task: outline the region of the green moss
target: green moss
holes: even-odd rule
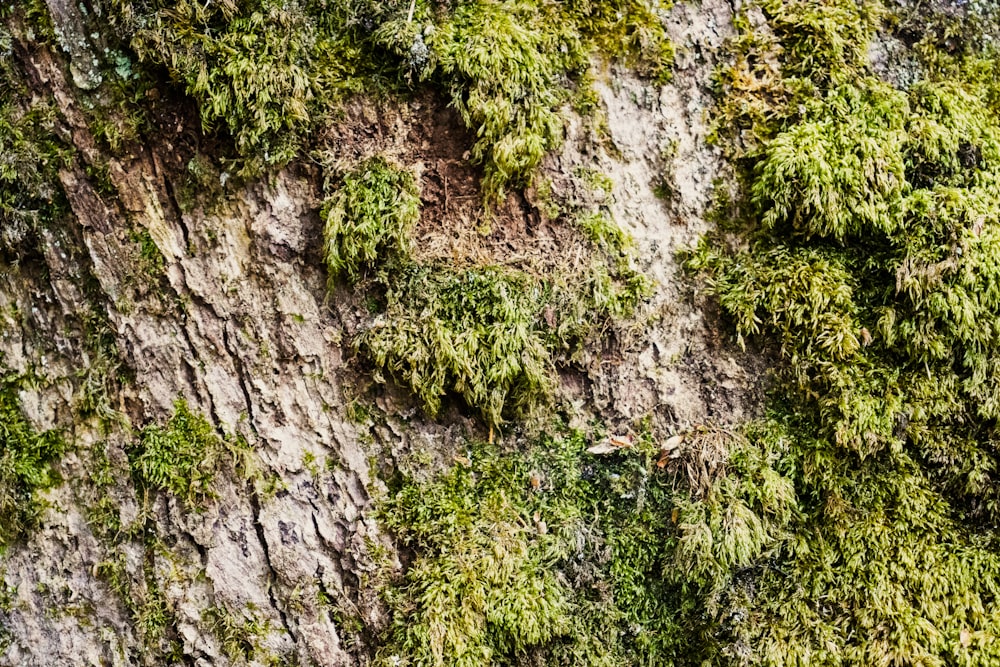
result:
[[[410,243],[409,232],[419,217],[420,200],[414,177],[409,171],[393,166],[380,157],[373,157],[344,176],[339,185],[324,201],[321,213],[324,223],[324,258],[331,276],[345,276],[352,282],[358,282],[363,271],[378,262],[382,271],[408,259]]]
[[[164,427],[153,424],[145,427],[141,432],[138,441],[127,451],[134,479],[142,486],[170,492],[190,508],[196,508],[214,496],[213,485],[218,470],[227,462],[234,465],[242,462],[244,454],[240,451],[245,445],[222,437],[204,417],[191,412],[184,400],[179,399],[174,405],[175,413]]]
[[[400,650],[409,658],[402,665],[480,665],[500,660],[569,632],[569,590],[555,578],[546,538],[531,529],[509,497],[509,489],[491,487],[497,480],[490,473],[476,484],[468,471],[458,470],[436,484],[404,490],[392,506],[398,513],[388,527],[403,532],[405,543],[421,549],[421,556],[411,567],[407,575],[406,598],[415,608],[397,621],[396,632]]]
[[[90,475],[81,492],[88,509],[88,523],[105,551],[105,558],[96,564],[95,572],[121,599],[141,644],[141,665],[173,664],[182,660],[184,649],[179,631],[177,611],[165,592],[166,588],[177,583],[178,553],[168,548],[159,532],[156,516],[157,488],[174,493],[189,511],[198,509],[211,495],[212,479],[225,459],[235,460],[246,455],[246,443],[222,440],[203,418],[190,412],[183,401],[178,401],[172,418],[164,428],[150,426],[142,431],[140,444],[125,447],[124,457],[111,456],[111,442],[97,443],[88,450]],[[251,637],[233,618],[220,619],[211,608],[202,620],[226,642],[225,650],[235,650],[231,657],[236,660],[242,647],[233,637]],[[247,628],[257,627],[248,621]]]
[[[260,646],[261,639],[273,632],[269,621],[260,619],[257,611],[252,604],[241,614],[242,618],[219,606],[212,606],[202,611],[201,621],[209,629],[221,643],[223,651],[230,660],[249,663],[256,662],[271,665],[278,664],[278,658]]]
[[[834,89],[801,112],[805,118],[782,132],[766,145],[764,157],[758,162],[751,191],[753,200],[764,210],[763,223],[770,227],[789,222],[797,231],[842,240],[847,236],[870,231],[894,232],[901,223],[902,196],[905,184],[902,146],[905,137],[903,124],[907,108],[905,96],[876,81],[865,80]]]
[[[210,156],[202,153],[196,153],[188,162],[181,182],[177,187],[176,199],[179,207],[183,213],[191,213],[200,204],[210,210],[213,204],[219,201],[223,195],[225,177]],[[206,232],[207,237],[212,241],[211,232]]]
[[[263,0],[238,6],[228,3],[210,3],[157,1],[141,8],[125,2],[112,2],[112,10],[140,59],[164,64],[199,103],[202,122],[206,129],[220,123],[233,136],[238,152],[253,159],[244,168],[250,173],[259,167],[287,163],[297,152],[298,135],[310,117],[310,103],[322,87],[318,72],[311,66],[317,38],[315,25],[297,5]]]
[[[56,138],[55,133],[57,116],[55,106],[50,100],[30,95],[26,84],[15,68],[12,58],[5,56],[0,61],[0,251],[18,256],[26,243],[34,238],[40,228],[54,220],[64,208],[58,183],[58,170],[67,164],[70,153]],[[11,52],[12,38],[5,26],[0,26],[0,52]]]
[[[342,276],[366,290],[363,301],[375,320],[355,341],[356,348],[375,366],[378,382],[390,377],[410,389],[433,417],[449,395],[459,396],[492,427],[512,416],[527,414],[548,400],[554,363],[571,359],[598,327],[612,319],[627,317],[649,293],[649,282],[632,268],[631,239],[602,213],[585,225],[596,247],[590,264],[566,268],[545,279],[508,266],[481,266],[460,270],[440,265],[418,265],[410,255],[410,231],[418,215],[419,198],[412,175],[375,156],[342,177],[340,185],[326,198],[321,215],[325,219],[324,254],[332,283]],[[607,180],[591,175],[596,182],[607,188]]]
[[[431,416],[436,414],[448,393],[458,395],[490,425],[495,427],[511,416],[523,416],[549,400],[554,362],[573,356],[601,323],[630,315],[634,307],[648,295],[649,284],[640,274],[610,268],[598,260],[577,273],[557,274],[549,281],[503,266],[488,266],[459,271],[439,266],[412,266],[398,272],[386,286],[385,309],[356,341],[360,351],[373,362],[380,373],[386,373],[415,393]]]
[[[672,6],[672,2],[660,0],[647,1],[643,0],[574,0],[567,3],[565,10],[576,25],[579,32],[591,39],[600,52],[625,59],[627,63],[641,74],[662,84],[670,80],[674,58],[674,50],[663,24],[663,18]]]
[[[129,235],[131,240],[138,245],[139,254],[139,260],[134,268],[135,273],[154,283],[164,274],[166,261],[161,251],[147,229],[141,228],[131,230]]]
[[[668,76],[673,54],[657,6],[638,0],[568,3],[562,6],[536,0],[477,0],[439,9],[424,1],[408,6],[377,1],[288,3],[277,0],[254,0],[238,4],[158,0],[139,6],[117,0],[111,6],[113,20],[142,60],[164,65],[198,102],[204,127],[225,129],[233,137],[246,173],[287,162],[297,154],[315,120],[324,117],[344,92],[411,89],[415,79],[429,80],[446,91],[477,139],[471,148],[472,160],[485,168],[484,190],[489,200],[501,199],[507,187],[525,185],[546,152],[559,143],[563,123],[558,110],[572,95],[573,79],[581,80],[594,50],[625,57],[642,72],[661,80]]]
[[[66,445],[59,433],[53,430],[39,432],[25,418],[22,412],[19,394],[25,384],[25,378],[18,376],[1,367],[3,374],[0,378],[0,459],[0,550],[21,538],[36,524],[41,505],[37,495],[39,491],[59,480],[51,466],[66,449]]]
[[[417,554],[400,583],[388,593],[395,615],[390,641],[379,653],[379,665],[517,665],[517,657],[570,643],[584,664],[613,664],[600,644],[587,645],[588,636],[577,634],[575,592],[557,572],[563,560],[569,557],[572,531],[583,526],[578,510],[559,496],[576,491],[566,485],[551,493],[555,503],[545,507],[532,497],[529,462],[520,456],[503,456],[482,446],[474,451],[471,466],[459,465],[439,478],[423,484],[407,483],[384,504],[380,512],[383,525],[396,533],[401,542]],[[569,465],[558,473],[574,474]]]
[[[452,16],[428,37],[428,44],[442,77],[450,89],[453,104],[460,112],[467,126],[476,130],[477,140],[472,149],[472,160],[485,168],[484,189],[489,197],[502,198],[507,184],[523,185],[544,155],[560,141],[561,121],[555,110],[565,95],[558,79],[579,60],[580,44],[575,34],[555,23],[559,19],[542,5],[530,2],[474,2],[460,5]]]
[[[996,426],[999,402],[996,392],[998,300],[1000,136],[992,87],[981,75],[981,62],[993,54],[968,52],[925,63],[922,80],[900,92],[871,77],[865,47],[883,12],[879,3],[764,3],[773,37],[742,35],[736,43],[747,61],[719,78],[728,82],[719,117],[735,119],[755,134],[753,143],[728,146],[745,167],[742,242],[724,244],[722,236],[708,237],[688,256],[688,265],[702,273],[738,335],[779,346],[786,363],[779,371],[773,416],[750,442],[769,454],[769,466],[792,484],[795,512],[773,513],[758,525],[741,521],[768,564],[746,574],[744,586],[722,585],[716,615],[725,631],[719,650],[757,664],[990,664],[998,659],[992,636],[999,621],[992,610],[998,567],[995,527],[998,516]],[[742,559],[718,560],[730,570],[748,567]],[[720,543],[714,527],[705,545]],[[761,70],[766,52],[773,65]]]
[[[660,20],[651,6],[643,2],[577,2],[558,8],[544,3],[509,0],[505,2],[480,1],[460,5],[450,17],[426,37],[431,59],[424,75],[432,72],[448,89],[467,126],[475,130],[477,139],[471,150],[473,162],[482,163],[485,171],[483,187],[488,199],[501,199],[507,186],[525,186],[545,154],[561,142],[562,120],[557,109],[571,97],[563,82],[566,77],[581,77],[588,67],[588,55],[598,47],[611,54],[630,54],[654,76],[665,79],[672,63],[672,52]]]
[[[183,648],[177,632],[177,619],[166,598],[155,575],[154,567],[157,556],[162,556],[162,545],[150,537],[137,572],[131,572],[124,550],[114,550],[107,559],[96,564],[95,571],[120,598],[128,611],[142,645],[142,664],[149,665],[168,663],[180,660],[183,653]]]
[[[574,221],[587,238],[598,247],[610,253],[619,253],[628,251],[634,243],[630,235],[614,222],[609,213],[601,210],[580,214]]]
[[[666,455],[644,430],[629,445],[596,457],[586,450],[593,442],[582,432],[563,432],[557,437],[544,436],[513,451],[473,443],[467,449],[469,460],[426,482],[406,481],[380,505],[380,520],[414,556],[403,575],[386,593],[394,612],[393,628],[379,655],[382,664],[421,665],[468,664],[625,665],[722,664],[722,641],[731,626],[715,617],[746,584],[749,574],[763,568],[779,553],[800,513],[788,457],[790,440],[772,425],[762,423],[734,431],[706,426],[687,432],[683,446]]]
[[[436,413],[445,394],[450,391],[458,393],[492,425],[502,422],[505,409],[526,409],[547,395],[549,383],[549,357],[537,324],[542,295],[540,287],[526,276],[495,267],[458,272],[436,269],[413,269],[406,274],[397,276],[387,295],[388,309],[359,340],[360,349],[381,369],[387,371],[413,391],[432,415]]]

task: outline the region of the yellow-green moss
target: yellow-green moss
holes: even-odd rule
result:
[[[371,268],[377,263],[380,270],[390,270],[408,259],[410,244],[409,232],[419,217],[419,195],[413,174],[406,170],[388,163],[382,157],[373,157],[344,176],[332,193],[325,198],[321,212],[324,223],[324,259],[331,276],[345,276],[350,282],[357,282],[365,269]]]
[[[202,3],[189,0],[155,0],[141,5],[114,0],[110,13],[120,32],[143,61],[164,65],[198,102],[203,126],[226,130],[234,139],[246,173],[287,162],[297,154],[315,120],[325,117],[344,94],[364,90],[408,90],[420,80],[429,80],[446,91],[477,138],[471,149],[472,160],[485,168],[484,190],[491,201],[502,197],[507,186],[524,186],[545,153],[560,142],[562,124],[559,108],[571,97],[573,84],[587,69],[594,50],[625,57],[640,71],[663,81],[669,74],[673,53],[660,17],[665,6],[637,0],[568,3],[564,6],[533,0],[469,0],[444,9],[422,0],[411,7],[377,0],[291,3],[278,0],[255,0],[239,3]]]
[[[236,470],[242,465],[245,469],[246,445],[234,438],[221,436],[203,416],[190,411],[185,401],[180,399],[175,402],[173,415],[164,427],[153,423],[143,428],[136,443],[127,451],[134,479],[142,486],[170,492],[190,508],[196,508],[214,495],[213,483],[219,470],[225,468]]]
[[[720,71],[719,137],[741,166],[745,197],[740,206],[742,243],[728,243],[722,235],[707,237],[688,256],[688,266],[699,271],[729,317],[739,340],[775,341],[785,357],[766,437],[752,443],[782,442],[772,465],[792,482],[799,511],[780,520],[766,561],[757,558],[743,588],[724,586],[717,618],[730,620],[722,649],[753,664],[990,664],[1000,658],[992,638],[1000,620],[992,608],[1000,569],[995,528],[998,515],[996,425],[1000,402],[997,392],[1000,316],[1000,133],[993,84],[982,76],[984,62],[996,63],[992,51],[963,48],[944,58],[924,59],[921,80],[899,91],[875,78],[868,64],[867,43],[887,15],[879,2],[760,2],[771,33],[753,34],[748,22],[734,44],[737,64]],[[725,124],[743,128],[739,139]]]

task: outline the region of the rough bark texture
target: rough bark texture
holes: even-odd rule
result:
[[[88,66],[87,20],[73,3],[47,0],[68,54],[55,53],[20,36],[14,53],[39,95],[53,95],[78,156],[59,174],[71,211],[59,232],[46,232],[39,253],[3,268],[0,298],[5,307],[0,351],[13,372],[39,371],[45,380],[21,393],[22,404],[37,428],[71,427],[72,452],[57,464],[64,482],[48,490],[39,527],[0,557],[0,580],[9,598],[0,616],[6,648],[0,652],[0,665],[153,665],[126,600],[110,587],[100,565],[122,555],[132,600],[163,598],[181,649],[175,663],[196,665],[263,664],[274,655],[294,664],[353,665],[365,660],[366,638],[332,619],[360,618],[369,630],[387,622],[373,585],[395,561],[394,546],[374,521],[373,500],[383,487],[378,477],[417,450],[448,462],[462,435],[486,436],[481,427],[452,407],[437,421],[428,420],[402,390],[375,388],[346,343],[357,328],[357,298],[341,289],[329,294],[320,255],[319,173],[302,165],[227,191],[211,209],[183,207],[177,195],[199,128],[189,109],[160,104],[157,141],[131,147],[125,158],[103,155],[78,107],[77,88],[95,85]],[[659,435],[707,420],[736,423],[759,408],[762,361],[747,358],[723,340],[679,268],[675,253],[710,227],[704,215],[723,162],[705,141],[710,72],[721,41],[732,31],[730,5],[713,0],[674,8],[669,25],[678,53],[674,82],[658,87],[611,67],[596,84],[608,124],[603,142],[583,121],[571,121],[564,147],[542,167],[557,189],[573,187],[566,177],[578,165],[599,169],[615,181],[609,204],[617,220],[636,237],[644,271],[655,280],[655,293],[635,325],[602,350],[591,350],[587,366],[563,371],[560,393],[577,407],[577,418],[598,417],[621,426],[649,414]],[[88,513],[102,492],[111,494],[128,524],[142,506],[127,482],[126,448],[136,428],[167,421],[179,396],[224,432],[246,438],[256,462],[256,478],[224,473],[204,511],[193,511],[166,494],[157,495],[145,524],[158,536],[157,548],[127,537],[111,542],[96,535]],[[389,108],[357,102],[333,132],[345,157],[392,151],[421,170],[425,233],[457,244],[474,214],[462,201],[476,199],[476,172],[461,161],[469,135],[438,96],[425,95]],[[92,321],[108,328],[131,382],[111,384],[110,407],[126,416],[123,423],[80,418],[75,410],[97,356],[107,354],[86,333]],[[481,251],[535,254],[558,234],[513,194]],[[257,622],[259,645],[234,658],[206,619],[210,609],[246,610],[237,623]],[[145,271],[135,232],[148,233],[163,256],[163,271]],[[104,451],[119,480],[97,492],[91,480],[96,453]],[[376,420],[350,419],[351,403],[360,394],[372,395],[383,414]],[[667,202],[653,192],[666,170],[673,195]],[[87,171],[106,166],[107,181],[100,192]],[[452,251],[444,241],[426,246]]]

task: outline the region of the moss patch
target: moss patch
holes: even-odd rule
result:
[[[589,437],[580,431],[542,437],[513,451],[474,443],[450,471],[424,482],[405,481],[381,504],[380,519],[412,558],[400,580],[386,592],[395,620],[377,664],[424,665],[468,664],[527,665],[589,665],[712,664],[723,659],[724,641],[734,629],[732,619],[714,613],[729,608],[754,575],[768,566],[790,534],[789,526],[801,516],[786,455],[789,443],[776,424],[761,422],[733,432],[703,425],[684,434],[681,444],[664,451],[645,431],[633,438]]]
[[[232,473],[249,480],[253,475],[248,446],[236,436],[220,435],[204,416],[192,411],[182,399],[177,400],[171,418],[164,425],[150,424],[141,430],[120,456],[113,456],[110,442],[97,443],[90,451],[90,477],[83,489],[89,524],[106,549],[106,558],[96,565],[96,572],[120,597],[142,642],[142,655],[136,658],[142,665],[181,661],[184,651],[178,627],[177,612],[164,590],[181,569],[176,552],[167,546],[157,527],[157,501],[163,499],[157,492],[170,493],[187,512],[202,511],[215,494],[214,487],[222,473]],[[252,641],[255,628],[264,627],[252,619],[241,625],[233,616],[218,608],[209,608],[202,619],[207,630],[216,634],[232,659],[260,654]]]
[[[387,296],[389,306],[386,313],[359,340],[360,347],[378,367],[386,370],[413,390],[431,414],[436,413],[446,392],[453,391],[461,395],[469,405],[477,408],[489,424],[500,424],[505,409],[525,409],[543,399],[549,386],[549,355],[538,323],[542,297],[539,287],[526,276],[498,267],[487,267],[460,273],[442,269],[416,269],[397,279]]]
[[[410,266],[399,271],[385,287],[385,309],[357,339],[357,347],[377,368],[412,390],[433,416],[449,393],[457,394],[490,425],[495,427],[511,416],[524,415],[549,400],[553,367],[558,360],[570,360],[600,323],[626,316],[648,294],[648,282],[633,272],[623,276],[598,260],[578,273],[569,273],[546,280],[509,267],[487,266],[458,271],[444,266]]]
[[[988,664],[997,659],[995,599],[998,567],[995,526],[998,515],[996,425],[999,402],[996,394],[998,294],[1000,138],[994,80],[982,73],[997,63],[990,47],[933,48],[938,57],[924,59],[919,80],[898,91],[872,75],[865,47],[887,14],[879,3],[762,2],[770,33],[745,29],[735,42],[736,65],[719,72],[725,94],[719,108],[720,135],[743,169],[742,218],[727,226],[737,237],[717,235],[704,240],[688,257],[731,319],[739,341],[746,335],[779,341],[785,358],[769,436],[784,442],[772,464],[792,481],[799,511],[781,519],[769,562],[757,562],[742,588],[727,585],[717,616],[729,628],[722,650],[756,664]],[[742,127],[739,139],[721,126]]]
[[[203,416],[191,412],[184,401],[179,399],[174,406],[174,414],[164,427],[154,424],[147,426],[141,431],[138,441],[127,451],[133,476],[140,485],[170,492],[189,507],[195,508],[214,495],[212,486],[219,469],[227,462],[234,465],[242,461],[241,446],[227,438],[223,438]]]
[[[12,59],[13,39],[5,25],[0,25],[0,98],[0,253],[16,257],[34,240],[39,229],[52,221],[63,208],[57,175],[59,168],[66,165],[70,153],[55,137],[57,113],[51,100],[32,98],[22,77],[15,67]],[[6,18],[7,8],[0,11],[0,19]]]
[[[39,432],[25,418],[21,409],[19,393],[26,380],[1,367],[3,374],[0,378],[0,550],[23,537],[35,525],[40,509],[40,502],[37,496],[38,491],[55,483],[58,479],[51,465],[66,449],[66,445],[59,433],[54,430]]]
[[[555,363],[570,361],[600,324],[628,316],[649,291],[648,281],[632,268],[631,240],[607,215],[587,226],[593,247],[578,265],[562,264],[547,277],[508,264],[478,265],[463,269],[438,263],[420,264],[411,254],[411,230],[419,214],[419,200],[412,174],[376,155],[339,177],[329,179],[321,216],[325,219],[324,256],[333,289],[338,278],[345,278],[365,295],[372,319],[355,341],[356,348],[374,365],[378,382],[392,379],[409,388],[433,417],[449,395],[459,397],[493,428],[511,417],[523,416],[549,400]]]
[[[353,283],[358,281],[364,269],[369,268],[378,261],[383,271],[408,259],[410,241],[409,232],[419,217],[420,200],[414,177],[410,172],[390,164],[380,157],[373,157],[342,177],[339,185],[324,201],[321,213],[324,223],[324,259],[331,276],[344,276]]]
[[[523,185],[546,152],[559,142],[562,122],[557,109],[571,97],[573,84],[588,69],[590,55],[597,49],[614,56],[624,55],[641,71],[661,79],[667,77],[673,56],[660,16],[663,7],[638,0],[554,4],[532,0],[475,0],[444,8],[422,0],[411,7],[377,0],[291,3],[275,0],[256,0],[240,3],[199,3],[186,0],[158,0],[140,5],[115,0],[110,7],[114,22],[142,60],[165,66],[197,101],[205,128],[220,126],[233,137],[246,173],[287,162],[297,154],[310,128],[346,93],[363,90],[408,90],[418,80],[430,80],[447,92],[478,139],[471,148],[471,159],[485,168],[484,190],[491,199],[501,198],[507,185]]]

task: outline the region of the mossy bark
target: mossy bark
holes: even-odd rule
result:
[[[727,173],[720,150],[706,145],[710,74],[733,16],[725,1],[668,7],[640,2],[568,3],[558,41],[546,32],[549,3],[521,2],[520,50],[546,56],[524,95],[497,80],[481,87],[476,107],[467,99],[481,73],[450,46],[448,63],[423,83],[392,35],[363,27],[374,9],[349,24],[366,31],[362,45],[310,42],[315,24],[276,22],[305,41],[289,46],[260,16],[323,3],[32,2],[4,15],[4,64],[20,86],[10,100],[11,118],[39,120],[17,145],[42,168],[35,180],[0,174],[0,193],[29,192],[18,210],[45,210],[0,247],[0,362],[17,390],[17,411],[34,434],[58,435],[64,445],[40,458],[29,488],[34,517],[0,553],[0,665],[356,665],[392,656],[395,631],[408,623],[399,593],[414,562],[429,560],[400,541],[407,530],[376,509],[469,458],[469,443],[490,440],[515,468],[554,421],[577,428],[567,479],[596,468],[594,499],[571,506],[621,516],[621,536],[607,523],[593,529],[625,563],[610,580],[628,589],[643,621],[640,643],[654,657],[716,654],[705,625],[705,644],[684,654],[681,618],[697,618],[701,607],[663,615],[656,599],[677,593],[675,581],[640,583],[671,563],[664,555],[680,518],[641,504],[634,492],[656,474],[655,493],[686,480],[684,467],[659,465],[658,446],[678,431],[710,433],[759,413],[772,349],[743,352],[730,340],[711,301],[698,294],[674,254],[714,226],[707,214],[716,175]],[[358,344],[386,314],[414,306],[388,293],[406,276],[390,269],[374,281],[337,285],[325,260],[322,208],[333,163],[345,173],[381,155],[415,175],[421,219],[410,225],[412,261],[453,281],[500,267],[546,297],[510,318],[530,329],[531,345],[517,348],[546,409],[531,420],[503,411],[504,387],[493,360],[436,388],[432,405],[377,371]],[[262,117],[210,105],[227,91],[261,101],[269,68],[255,68],[250,91],[240,88],[243,75],[215,69],[213,86],[199,88],[198,45],[212,48],[211,63],[245,50],[314,73],[314,56],[379,45],[382,56],[343,76],[337,106],[314,108],[337,63],[322,61],[326,80],[272,82],[285,98],[262,102]],[[517,589],[525,600],[502,621],[497,660],[529,664],[554,654],[571,661],[562,559],[533,551],[521,574],[539,566],[543,601],[559,597],[560,621],[550,627],[518,628],[519,613],[532,605],[530,584]],[[204,35],[162,33],[163,43],[128,41],[164,27],[141,21],[173,5],[209,13]],[[631,430],[642,447],[608,463],[585,450],[606,432],[624,437]],[[502,523],[516,547],[524,527],[543,535],[540,517],[509,512]],[[576,41],[609,50],[608,35],[631,44],[625,58],[608,63]],[[450,17],[443,3],[416,3],[416,17],[431,26]],[[579,563],[578,582],[610,565],[606,549]],[[502,3],[464,3],[469,31]],[[360,81],[373,81],[396,96],[354,96]],[[594,653],[601,620],[591,616],[582,644]],[[493,96],[514,108],[514,125],[499,122]],[[185,62],[166,59],[173,37],[183,43]],[[529,469],[520,495],[535,500]],[[556,481],[539,478],[538,487],[558,495]],[[238,30],[253,28],[257,41],[238,41]],[[385,21],[406,27],[396,6]],[[608,618],[623,633],[631,632],[620,615]],[[488,388],[500,397],[477,406]],[[462,391],[473,375],[484,387]],[[225,23],[245,9],[238,27]],[[597,585],[586,594],[612,595]]]

